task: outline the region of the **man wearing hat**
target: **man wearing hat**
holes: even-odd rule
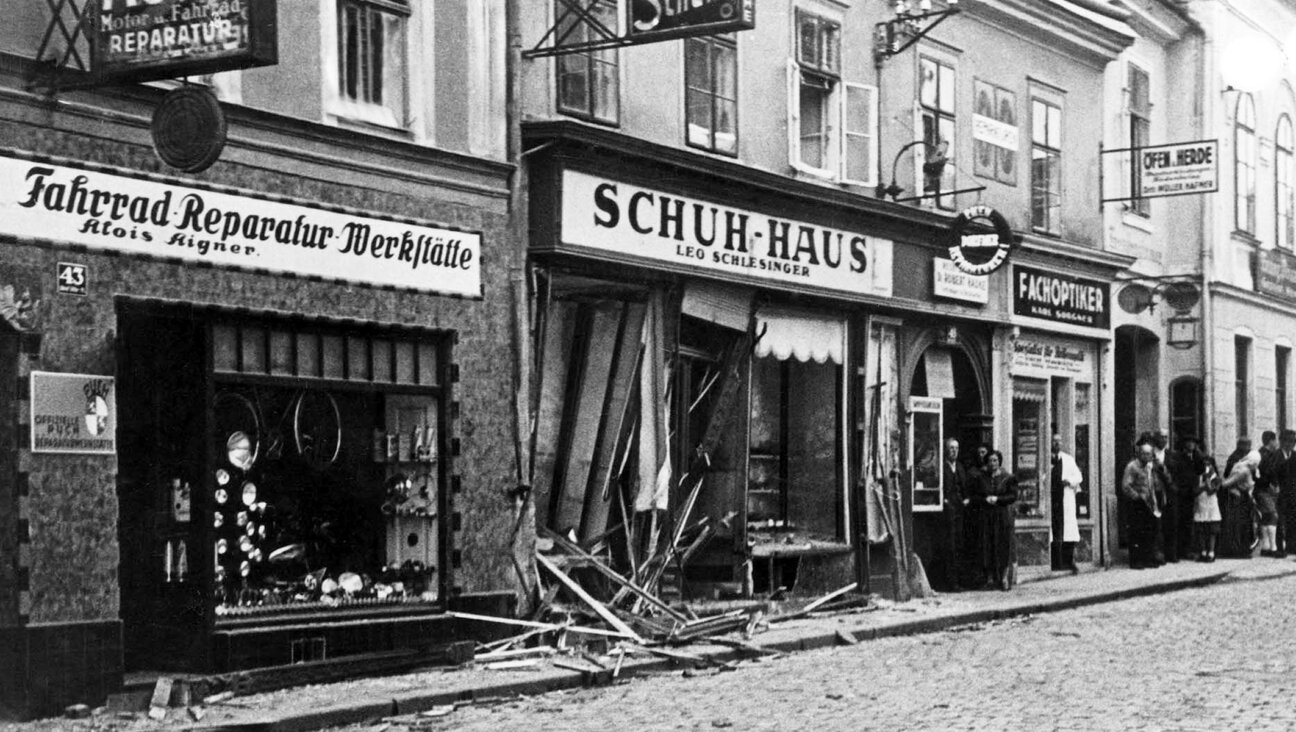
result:
[[[1162,526],[1165,559],[1170,562],[1192,558],[1192,527],[1195,497],[1204,465],[1196,437],[1189,435],[1178,439],[1177,449],[1166,454],[1165,465],[1170,477],[1169,489],[1163,513]]]

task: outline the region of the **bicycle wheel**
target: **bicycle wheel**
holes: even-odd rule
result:
[[[326,392],[318,390],[303,390],[297,398],[293,413],[293,434],[295,447],[299,455],[310,465],[317,468],[328,466],[335,462],[340,452],[341,442],[340,410],[335,399]]]
[[[214,433],[218,441],[223,442],[226,457],[232,466],[245,471],[251,468],[257,460],[261,446],[261,426],[256,407],[248,397],[233,391],[222,391],[217,393],[214,399]]]

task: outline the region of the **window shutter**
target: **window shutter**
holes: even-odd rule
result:
[[[800,138],[800,68],[794,60],[788,59],[787,64],[787,115],[788,157],[789,163],[795,170],[807,170],[801,161]]]
[[[863,186],[877,186],[878,131],[877,114],[877,87],[846,82],[843,86],[844,93],[840,95],[841,104],[840,117],[842,122],[840,178],[845,182]]]

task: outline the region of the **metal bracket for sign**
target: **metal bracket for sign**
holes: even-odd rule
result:
[[[981,192],[985,190],[987,186],[982,185],[976,187],[952,190],[948,191],[943,190],[931,193],[915,196],[893,199],[893,202],[898,203],[907,202],[942,196],[952,196],[965,193]]]
[[[1107,149],[1099,142],[1099,166],[1098,175],[1100,206],[1100,212],[1105,203],[1141,200],[1218,192],[1218,187],[1207,190],[1195,190],[1176,193],[1158,193],[1151,195],[1135,195],[1111,198],[1105,198],[1103,194],[1105,183],[1104,166],[1102,162],[1105,155],[1121,153],[1137,153],[1144,150],[1159,148],[1180,144],[1213,143],[1218,140],[1196,140],[1179,143]],[[1136,190],[1140,187],[1136,170],[1133,160],[1134,156],[1131,156],[1130,171],[1130,183],[1131,191]]]
[[[554,24],[541,39],[534,48],[522,53],[523,58],[549,57],[581,52],[618,48],[632,45],[637,41],[626,36],[621,36],[596,17],[592,11],[602,0],[558,0],[561,11],[556,18]],[[574,43],[565,43],[570,35],[581,25],[585,25],[598,39]],[[568,28],[561,33],[557,32],[569,19],[573,20]],[[544,46],[552,37],[552,46]]]
[[[90,40],[87,23],[92,22],[93,14],[88,12],[89,6],[93,0],[44,0],[52,15],[38,46],[36,58],[44,67],[27,87],[31,89],[44,89],[51,93],[68,88],[94,86],[94,82],[88,81],[85,75],[91,72],[90,65],[78,49],[78,43],[84,39],[88,47]],[[60,50],[52,44],[61,39],[66,46]],[[69,70],[80,73],[68,74]]]

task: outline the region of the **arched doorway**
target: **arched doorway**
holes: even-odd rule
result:
[[[908,352],[914,355],[906,391],[913,401],[925,398],[940,399],[940,433],[935,448],[943,454],[945,440],[956,438],[960,445],[959,461],[966,463],[971,460],[978,445],[993,446],[993,416],[986,400],[988,371],[985,353],[976,339],[938,339],[934,337],[919,337]],[[938,505],[919,505],[913,509],[914,550],[921,559],[933,588],[947,590],[955,589],[960,576],[966,574],[961,564],[964,554],[957,521],[952,521],[951,507]],[[938,457],[933,466],[938,472],[944,459]],[[948,501],[951,492],[945,488],[944,496]],[[910,488],[916,487],[911,476]]]
[[[1113,377],[1115,442],[1113,474],[1119,479],[1126,464],[1134,456],[1134,443],[1140,433],[1159,427],[1159,406],[1160,340],[1156,334],[1145,328],[1133,325],[1123,325],[1116,328]],[[1119,547],[1126,547],[1126,535],[1123,507],[1118,501],[1116,529]]]

